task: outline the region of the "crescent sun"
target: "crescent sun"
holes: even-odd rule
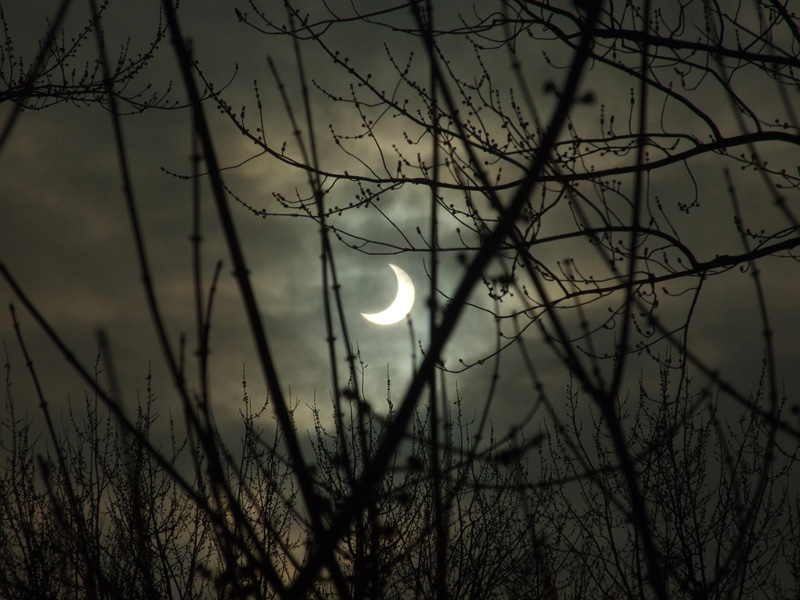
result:
[[[369,314],[361,313],[364,318],[373,323],[381,325],[388,325],[396,323],[403,319],[410,311],[413,306],[415,295],[415,290],[413,282],[407,273],[402,269],[392,264],[389,264],[396,276],[398,289],[396,297],[390,306],[381,312]]]

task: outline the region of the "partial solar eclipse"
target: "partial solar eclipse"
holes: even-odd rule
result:
[[[408,274],[402,269],[390,263],[389,265],[395,273],[397,280],[397,293],[396,297],[390,306],[381,312],[369,314],[361,313],[364,318],[373,323],[380,325],[390,325],[401,321],[412,309],[415,297],[415,289],[412,281]]]

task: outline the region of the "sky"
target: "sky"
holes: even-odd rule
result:
[[[97,353],[99,329],[108,336],[115,370],[127,406],[142,397],[150,370],[163,413],[173,408],[174,394],[147,311],[123,196],[109,113],[100,106],[62,103],[42,110],[24,110],[0,156],[0,259],[81,362],[92,370]],[[323,312],[319,225],[307,218],[289,216],[272,194],[309,194],[306,174],[264,154],[209,102],[206,106],[226,184],[243,202],[230,202],[283,388],[301,406],[328,402],[332,382]],[[391,191],[372,207],[347,210],[330,221],[350,234],[375,241],[358,251],[332,237],[348,333],[365,365],[365,394],[377,411],[385,411],[387,375],[395,401],[402,396],[429,337],[427,318],[429,252],[396,252],[397,247],[423,248],[428,229],[429,191],[408,185]],[[196,345],[191,269],[192,183],[175,176],[191,173],[191,124],[188,109],[149,109],[122,119],[136,195],[159,301],[173,349],[186,334],[185,360],[191,366]],[[301,115],[299,73],[288,39],[261,34],[238,21],[233,5],[252,16],[254,9],[244,3],[184,0],[179,12],[202,72],[237,113],[246,104],[248,124],[258,122],[254,82],[263,101],[264,128],[273,140],[285,139],[288,155],[299,156],[289,120],[266,59],[272,56],[296,114]],[[261,399],[266,394],[224,240],[217,225],[207,186],[202,189],[204,285],[209,287],[216,260],[224,261],[215,297],[211,329],[212,402],[221,423],[236,422],[246,380],[250,397]],[[751,273],[734,270],[706,281],[693,315],[692,349],[727,380],[748,391],[756,388],[764,345]],[[733,223],[721,159],[701,157],[688,168],[683,163],[652,173],[647,183],[702,261],[742,251]],[[32,410],[38,405],[6,307],[13,302],[47,399],[53,406],[82,403],[85,388],[35,325],[5,282],[0,281],[0,335],[9,359],[15,399]],[[329,127],[349,136],[361,128],[354,105],[329,101],[321,89],[345,96],[351,91],[347,73],[311,43],[303,46],[322,166],[333,171],[361,167],[340,148],[357,148],[371,165],[381,161],[371,139],[332,141]],[[466,406],[478,411],[492,388],[493,359],[463,371],[459,358],[470,364],[494,353],[497,327],[511,334],[513,319],[494,320],[485,288],[478,287],[444,356],[449,397],[463,396]],[[774,339],[780,385],[790,399],[800,397],[800,329],[798,264],[790,258],[759,260]],[[332,27],[326,41],[385,86],[396,80],[385,50],[405,60],[411,50],[422,56],[420,42],[382,28]],[[599,135],[601,113],[624,129],[629,115],[631,80],[597,69],[585,84],[598,100],[575,110],[572,127],[590,138]],[[142,2],[133,7],[112,0],[107,19],[107,40],[112,57],[130,36],[132,56],[146,48],[158,23],[157,2]],[[503,351],[492,417],[499,427],[511,426],[531,397],[531,379],[516,348]],[[16,53],[29,64],[56,3],[43,1],[3,7]],[[546,116],[554,103],[542,85],[565,74],[544,64],[566,64],[568,53],[534,39],[523,59],[539,113]],[[762,182],[746,172],[733,174],[748,227],[777,231],[789,226],[762,191]],[[128,89],[153,88],[180,104],[185,100],[171,47],[166,39]],[[418,288],[410,323],[382,327],[366,322],[359,314],[382,311],[394,297],[395,281],[389,262],[406,269]],[[532,326],[522,338],[551,397],[561,397],[569,376]],[[405,124],[384,114],[379,127],[387,150],[394,143],[413,154],[430,152],[423,144],[407,144]],[[679,323],[688,312],[691,298],[678,284],[660,298],[665,324]],[[469,81],[480,72],[469,44],[447,39],[453,69]],[[585,265],[597,266],[587,249],[552,243],[536,258],[552,264],[570,257],[582,257]],[[452,294],[464,270],[456,251],[441,255],[441,291]],[[507,53],[485,54],[497,90],[514,85]],[[729,107],[701,95],[700,99],[726,133],[736,133],[737,117]],[[354,201],[355,189],[343,183],[333,187],[325,201],[343,209]],[[631,390],[639,377],[654,378],[654,363],[635,360],[627,372]],[[786,144],[762,149],[771,160],[797,166]],[[457,223],[446,219],[442,225],[442,247],[458,247]],[[782,110],[774,93],[758,100],[758,89],[743,85],[760,108]],[[666,127],[691,127],[691,118],[679,109],[667,111]],[[553,211],[552,235],[569,228],[569,214]],[[630,164],[630,155],[592,157],[596,165]],[[441,22],[457,22],[457,3],[441,3]],[[79,30],[84,17],[76,13],[66,26],[67,38]],[[518,295],[503,302],[505,314],[523,305]],[[589,317],[601,320],[605,305],[587,307]],[[344,350],[338,347],[337,369],[346,378]],[[697,197],[698,207],[686,215],[677,208]],[[0,106],[3,123],[12,108],[7,101]],[[311,3],[312,14],[321,14],[321,4]],[[796,94],[789,100],[796,110],[800,107]]]

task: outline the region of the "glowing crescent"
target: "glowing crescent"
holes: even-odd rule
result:
[[[413,305],[415,297],[415,289],[412,280],[406,272],[393,264],[388,264],[394,271],[397,278],[398,289],[396,297],[392,304],[382,312],[370,314],[361,313],[364,318],[373,323],[381,325],[388,325],[396,323],[403,319],[410,311]]]

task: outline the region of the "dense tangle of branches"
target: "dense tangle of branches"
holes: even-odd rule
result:
[[[235,12],[241,24],[287,50],[267,63],[269,83],[254,83],[254,107],[238,107],[195,61],[174,2],[163,0],[164,26],[173,46],[192,118],[192,180],[196,382],[188,384],[183,351],[170,339],[150,272],[121,118],[125,102],[137,109],[139,95],[120,94],[140,67],[109,61],[98,5],[81,39],[94,36],[98,56],[73,101],[100,100],[111,119],[145,297],[183,416],[189,465],[179,465],[180,442],[166,451],[150,438],[147,405],[135,420],[125,415],[114,388],[81,366],[1,261],[0,272],[23,306],[83,378],[120,429],[101,435],[90,403],[90,454],[117,443],[120,450],[101,470],[109,488],[85,480],[81,451],[56,433],[42,390],[36,385],[52,450],[41,459],[44,493],[33,484],[28,428],[7,408],[5,452],[11,455],[2,498],[23,531],[4,561],[55,560],[30,532],[42,530],[68,549],[70,592],[109,598],[128,588],[135,597],[371,598],[752,598],[797,596],[798,582],[798,491],[793,484],[800,438],[795,399],[783,393],[770,300],[782,292],[766,282],[761,269],[780,260],[786,277],[796,269],[798,173],[795,154],[800,138],[796,94],[800,61],[800,23],[787,2],[696,3],[500,1],[471,7],[421,0],[384,7],[287,2],[280,8],[253,0]],[[314,407],[314,432],[300,431],[262,317],[231,208],[241,205],[264,219],[303,218],[320,231],[322,298],[331,377],[330,422]],[[348,325],[336,260],[349,251],[371,254],[414,253],[424,260],[430,280],[428,336],[412,376],[383,417],[364,394],[363,367]],[[245,404],[243,441],[237,455],[218,432],[209,380],[212,307],[220,266],[209,286],[201,279],[200,181],[208,183],[270,399],[261,412]],[[748,350],[762,365],[760,380],[745,388],[691,342],[708,282],[735,277],[753,298],[752,320],[762,335]],[[263,203],[229,185],[211,127],[208,99],[256,150],[255,156],[292,181]],[[68,83],[51,81],[47,56],[73,56],[51,30],[36,63],[14,76],[17,106],[43,107],[60,100]],[[498,324],[493,348],[458,366],[444,360],[459,323],[483,317]],[[513,354],[521,384],[509,430],[498,435],[491,428],[501,361]],[[448,375],[489,364],[486,398],[452,397]],[[640,355],[655,359],[655,382],[635,373]],[[386,226],[391,236],[356,226],[367,217]],[[128,583],[114,567],[121,556],[137,575]],[[542,383],[561,375],[567,398]],[[37,383],[21,329],[14,315],[21,350]],[[104,555],[108,532],[127,541]],[[544,354],[556,361],[559,373],[541,373]],[[34,513],[16,512],[23,496],[33,499]],[[41,518],[50,502],[61,530]],[[268,412],[275,420],[274,432],[258,425]],[[140,502],[120,501],[125,485]],[[5,575],[8,590],[23,586]]]

